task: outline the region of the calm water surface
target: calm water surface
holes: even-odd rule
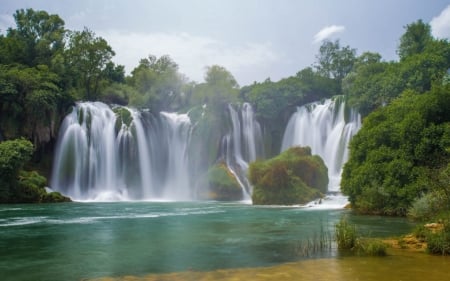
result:
[[[336,258],[338,254],[333,249],[306,257],[299,250],[306,240],[334,231],[334,224],[344,215],[365,234],[376,236],[389,236],[403,234],[411,230],[412,225],[407,220],[396,218],[354,216],[344,210],[315,210],[291,207],[260,207],[238,203],[196,202],[123,202],[119,203],[77,203],[26,205],[0,205],[0,275],[3,280],[77,280],[109,276],[114,277],[130,275],[143,276],[150,274],[170,274],[174,272],[195,271],[239,270],[246,268],[268,268],[307,259]]]

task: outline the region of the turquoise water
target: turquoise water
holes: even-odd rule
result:
[[[345,215],[364,233],[375,236],[389,236],[403,234],[411,230],[412,225],[403,219],[395,218],[355,216],[344,210],[314,210],[290,207],[260,207],[238,203],[196,202],[122,202],[118,203],[78,203],[27,205],[0,205],[0,275],[3,280],[77,280],[107,276],[142,275],[153,273],[164,273],[190,270],[205,271],[219,269],[270,266],[305,258],[298,250],[303,241],[316,237],[323,233],[332,233],[336,222]],[[306,258],[329,257],[336,256],[336,251],[331,249]]]

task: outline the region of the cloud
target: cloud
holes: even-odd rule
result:
[[[343,32],[345,29],[345,27],[344,26],[332,25],[331,26],[327,26],[322,29],[316,34],[315,33],[313,43],[318,43],[324,40],[329,38],[333,35],[337,33]]]
[[[5,14],[1,14],[0,17],[0,34],[6,34],[7,29],[10,27],[15,27],[15,21],[12,15]]]
[[[445,38],[450,39],[450,5],[448,5],[440,14],[439,16],[435,17],[431,20],[430,24],[432,31],[433,36],[439,38]]]
[[[119,64],[125,65],[126,71],[129,72],[137,66],[140,59],[147,57],[150,54],[157,56],[168,55],[179,65],[180,72],[186,75],[192,80],[199,82],[203,80],[206,66],[210,66],[215,64],[223,66],[233,74],[240,84],[245,83],[249,83],[258,79],[262,79],[262,77],[254,77],[257,72],[255,70],[253,76],[251,69],[265,69],[272,63],[278,61],[280,57],[273,49],[270,43],[244,43],[240,45],[231,45],[208,37],[194,36],[188,33],[133,33],[114,31],[108,31],[104,32],[97,32],[97,35],[105,38],[116,53],[114,61]]]

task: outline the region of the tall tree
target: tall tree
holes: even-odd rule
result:
[[[68,48],[66,52],[66,64],[70,66],[76,85],[85,92],[80,96],[88,100],[96,100],[99,96],[100,81],[105,77],[105,70],[115,54],[111,47],[108,44],[105,39],[95,36],[95,33],[86,28],[82,31],[74,31],[69,34]]]
[[[332,42],[327,40],[320,46],[319,53],[316,57],[317,61],[316,68],[319,73],[324,76],[330,78],[334,78],[340,83],[342,80],[352,69],[356,59],[356,50],[349,47],[350,46],[341,47],[339,40]]]
[[[36,11],[32,9],[21,9],[16,11],[14,17],[16,24],[16,28],[8,28],[7,35],[8,40],[5,40],[5,44],[2,48],[6,49],[6,53],[9,59],[11,59],[16,63],[21,63],[30,66],[35,66],[40,64],[51,65],[52,57],[57,53],[63,51],[64,45],[64,38],[65,34],[64,21],[57,15],[51,15],[44,11]],[[7,58],[3,57],[2,62]]]
[[[406,25],[406,31],[400,39],[400,43],[397,52],[401,60],[403,60],[412,55],[417,54],[423,52],[428,44],[434,40],[431,33],[431,28],[429,24],[425,23],[421,20],[417,20],[419,21]]]
[[[156,111],[167,110],[174,110],[179,109],[180,106],[181,90],[184,80],[182,76],[178,71],[178,66],[167,54],[158,58],[150,54],[147,58],[141,59],[139,65],[131,72],[131,76],[127,80],[130,85],[136,89],[140,96],[132,100],[132,104],[138,106],[147,106]]]

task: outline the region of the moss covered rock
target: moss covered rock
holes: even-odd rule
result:
[[[224,201],[233,201],[242,199],[242,189],[233,173],[229,170],[225,163],[220,163],[213,166],[209,169],[207,174],[209,189],[208,196],[207,194],[208,199]]]
[[[310,147],[292,147],[274,158],[264,161],[259,161],[251,163],[249,169],[249,179],[254,188],[252,196],[253,204],[269,205],[272,204],[283,205],[304,204],[318,198],[322,197],[327,190],[328,180],[327,168],[321,158],[316,155],[312,156]]]

